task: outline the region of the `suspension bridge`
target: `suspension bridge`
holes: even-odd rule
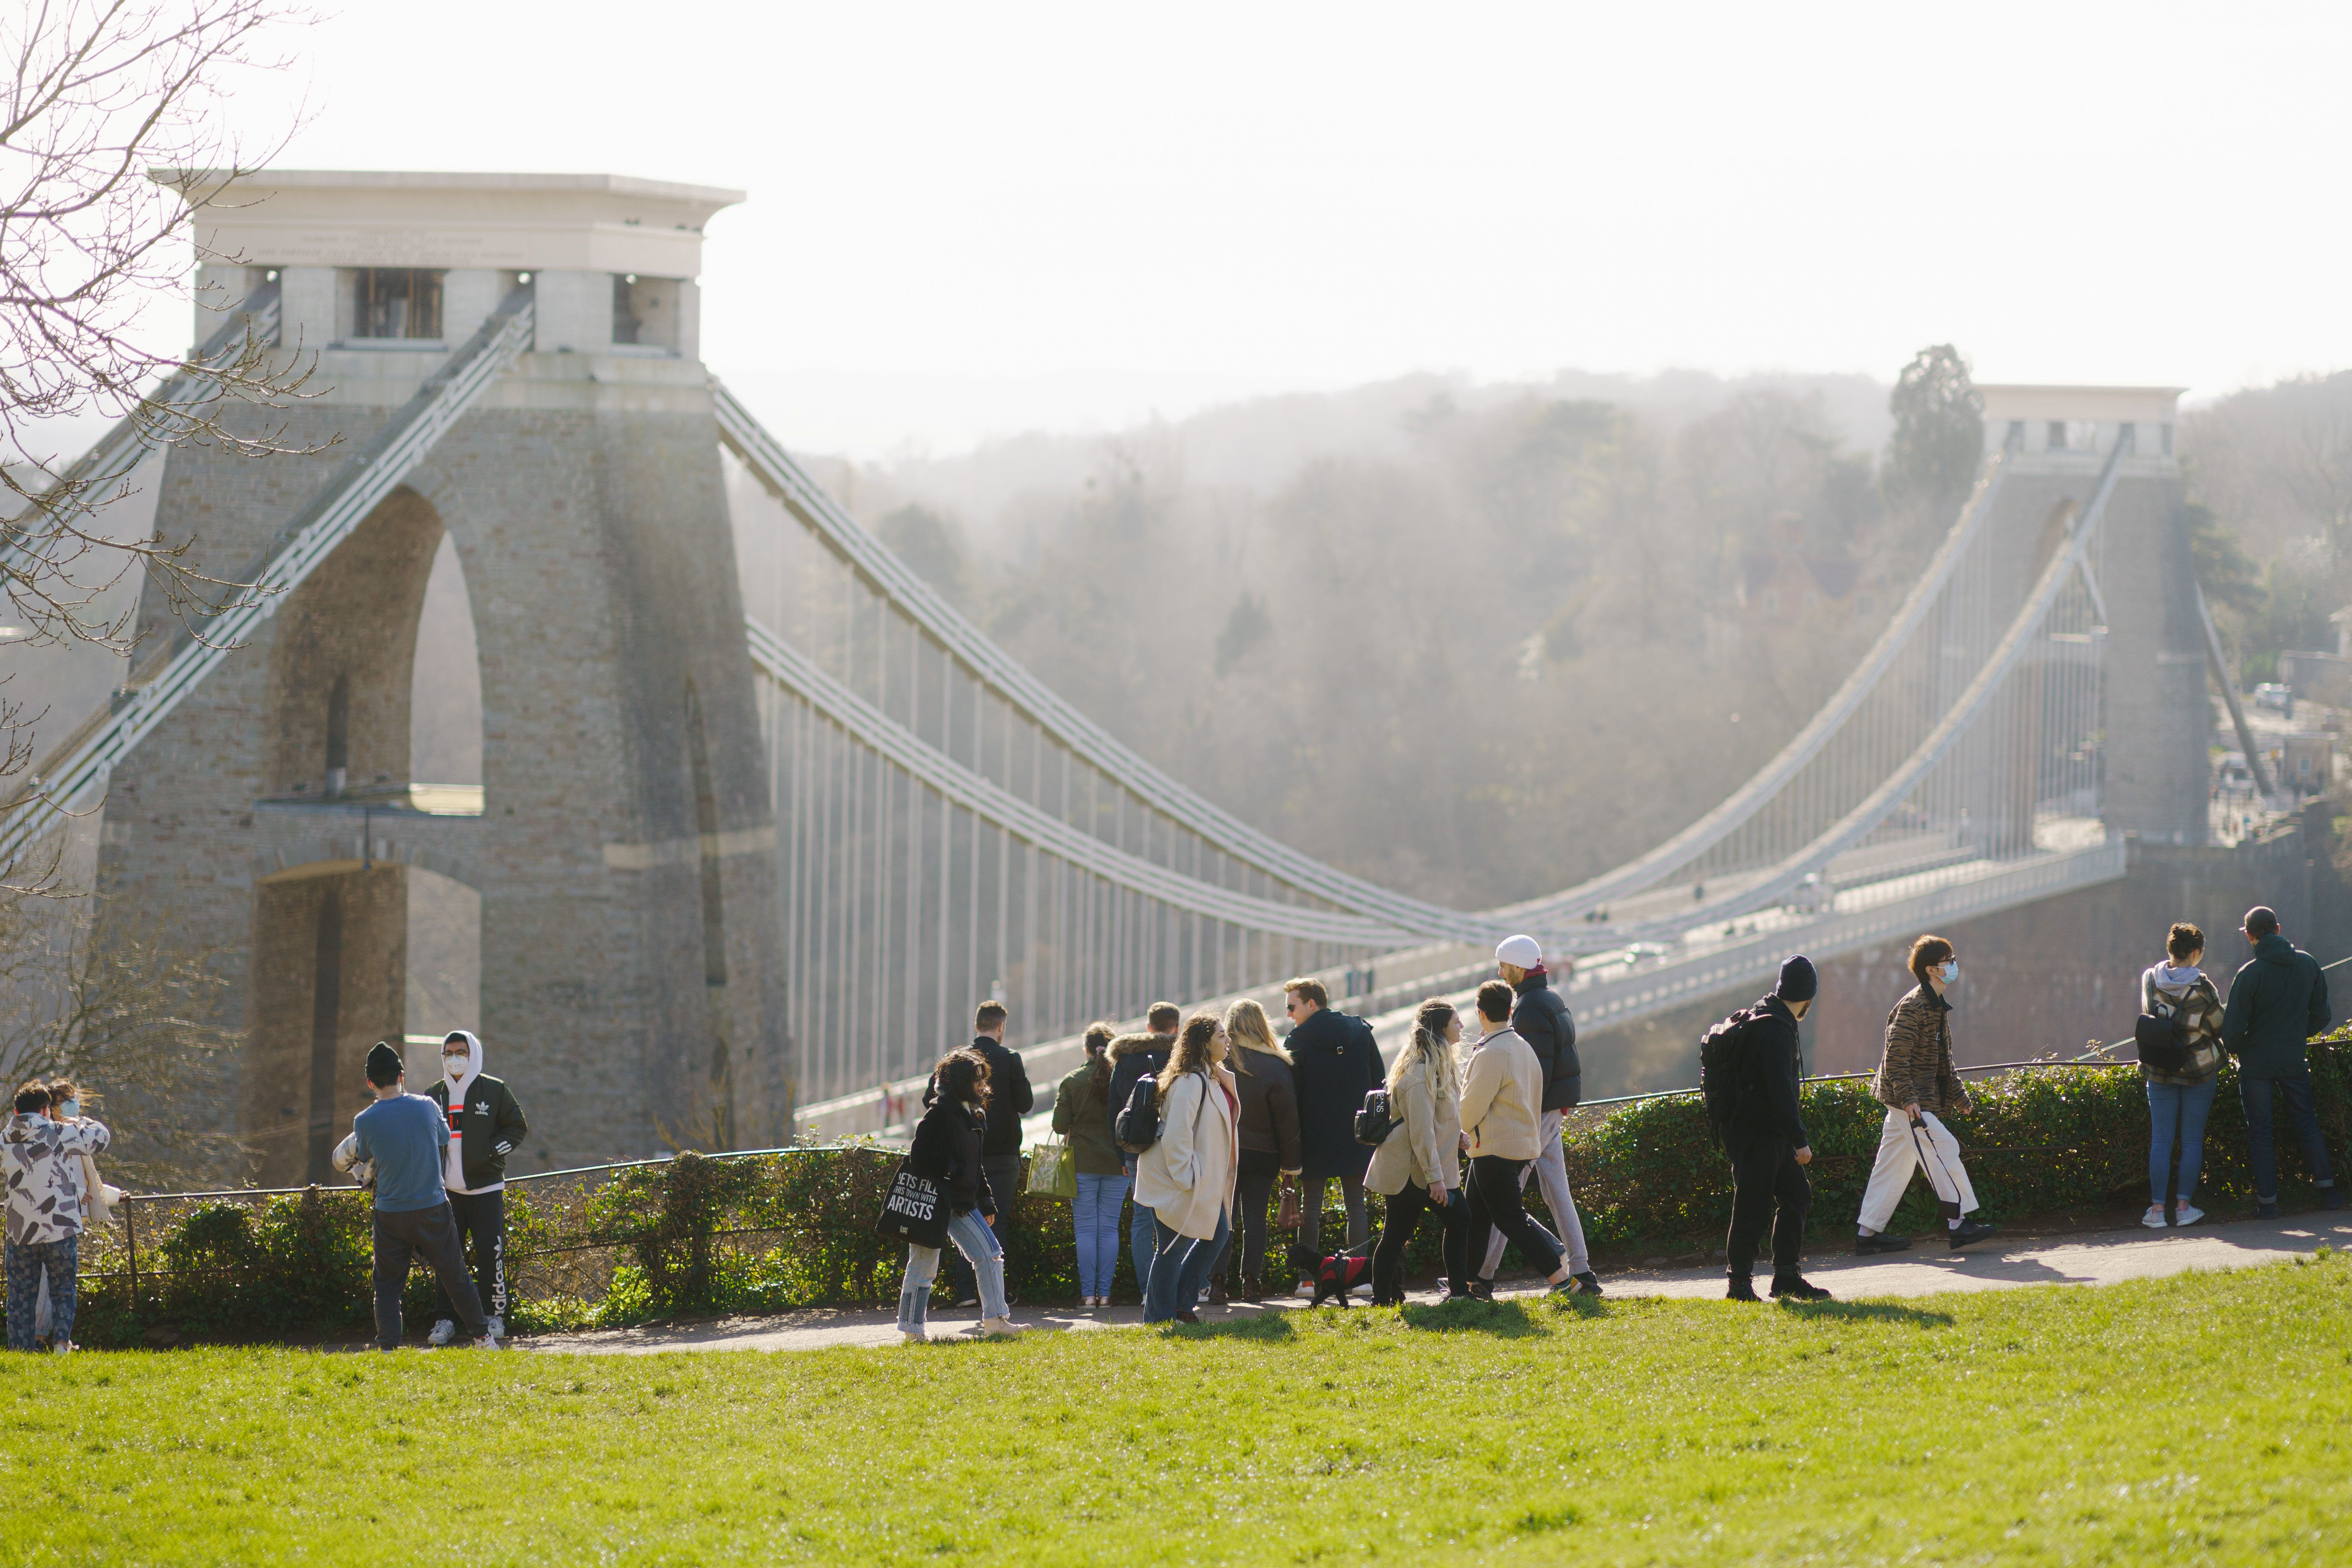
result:
[[[145,653],[108,707],[52,744],[0,818],[0,865],[24,860],[69,820],[102,812],[98,885],[181,931],[221,936],[245,1046],[231,1090],[275,1178],[314,1174],[369,1039],[478,1022],[404,1016],[401,909],[409,878],[447,877],[479,898],[479,1026],[505,1068],[533,1081],[533,1164],[879,1129],[983,995],[1001,996],[1038,1078],[1069,1059],[1088,1020],[1257,994],[1306,972],[1390,1031],[1419,998],[1475,985],[1500,936],[1525,930],[1580,962],[1568,995],[1588,1033],[1758,986],[1792,949],[1832,958],[2126,879],[2136,845],[2206,842],[2210,668],[2233,692],[2191,571],[2171,431],[2176,388],[1987,388],[1987,447],[1972,496],[1871,647],[1818,713],[1745,784],[1664,844],[1583,884],[1504,909],[1454,910],[1362,880],[1269,837],[1183,785],[1040,683],[857,522],[700,361],[696,286],[703,223],[740,194],[597,176],[268,174],[223,224],[204,280],[243,300],[194,354],[314,355],[332,396],[273,416],[339,449],[264,467],[186,445],[163,454],[157,530],[255,594],[190,636],[149,595]],[[444,532],[456,542],[481,646],[482,785],[436,791],[407,771],[408,684],[425,569]],[[124,471],[143,451],[128,423],[84,458],[85,473]],[[30,515],[0,537],[14,564],[37,560],[46,541]],[[2231,695],[2243,752],[2260,754]]]

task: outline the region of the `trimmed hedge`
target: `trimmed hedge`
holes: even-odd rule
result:
[[[542,1276],[559,1283],[518,1295],[507,1317],[515,1330],[610,1326],[667,1317],[895,1302],[904,1255],[871,1229],[899,1154],[867,1143],[759,1155],[699,1156],[617,1170],[584,1194],[524,1180],[508,1187],[509,1275],[526,1290]],[[366,1333],[372,1322],[368,1200],[354,1189],[312,1189],[298,1194],[197,1205],[163,1236],[145,1235],[138,1291],[121,1275],[84,1280],[76,1338],[96,1346]],[[2148,1110],[2137,1068],[2102,1066],[2015,1073],[1972,1084],[1974,1113],[1953,1119],[1980,1203],[1998,1219],[2091,1215],[2146,1203]],[[1730,1212],[1727,1164],[1710,1141],[1696,1094],[1652,1099],[1571,1122],[1564,1144],[1587,1236],[1596,1249],[1674,1250],[1718,1246]],[[1829,1237],[1852,1226],[1878,1140],[1884,1110],[1858,1081],[1807,1085],[1803,1106],[1816,1151],[1811,1233]],[[1007,1244],[1007,1279],[1018,1301],[1069,1301],[1077,1293],[1069,1205],[1024,1194]],[[2251,1201],[2242,1106],[2227,1068],[2209,1122],[2200,1191],[2208,1207]],[[2352,1030],[2315,1041],[2311,1055],[2318,1115],[2339,1163],[2352,1134]],[[1923,1230],[1936,1223],[1932,1193],[1915,1180],[1895,1224]],[[2312,1189],[2284,1129],[2283,1200],[2307,1203]],[[1408,1258],[1411,1273],[1424,1278],[1440,1270],[1438,1232],[1425,1225]],[[413,1328],[429,1321],[432,1284],[421,1269],[410,1275],[404,1307]],[[1294,1282],[1276,1234],[1265,1287],[1278,1292]],[[1115,1294],[1137,1297],[1123,1227]],[[1344,1215],[1327,1205],[1325,1236],[1344,1236]],[[601,1263],[568,1277],[562,1266],[586,1258]]]

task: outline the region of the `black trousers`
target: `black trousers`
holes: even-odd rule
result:
[[[1372,1279],[1375,1304],[1402,1303],[1403,1297],[1402,1271],[1404,1256],[1425,1214],[1436,1217],[1444,1232],[1444,1258],[1450,1289],[1458,1294],[1466,1289],[1466,1237],[1470,1224],[1467,1204],[1462,1192],[1450,1192],[1445,1205],[1433,1205],[1429,1191],[1408,1181],[1399,1193],[1387,1198],[1384,1225],[1372,1258]]]
[[[1735,1133],[1727,1142],[1732,1164],[1735,1200],[1727,1241],[1727,1275],[1735,1279],[1751,1279],[1761,1238],[1769,1220],[1772,1232],[1772,1254],[1775,1277],[1795,1276],[1800,1270],[1805,1226],[1811,1201],[1810,1184],[1803,1168],[1795,1159],[1795,1145],[1769,1135]]]
[[[1527,1214],[1522,1199],[1521,1172],[1533,1163],[1492,1155],[1478,1155],[1470,1160],[1465,1181],[1468,1198],[1466,1257],[1483,1260],[1493,1231],[1498,1231],[1519,1249],[1523,1258],[1540,1268],[1547,1276],[1559,1268],[1561,1245]]]
[[[1267,1155],[1261,1161],[1255,1158],[1257,1152],[1244,1150],[1236,1180],[1234,1228],[1229,1230],[1225,1245],[1212,1269],[1212,1280],[1222,1281],[1229,1279],[1228,1268],[1237,1238],[1242,1246],[1242,1277],[1262,1279],[1272,1195],[1279,1178],[1277,1156]]]
[[[1013,1225],[1019,1207],[1024,1187],[1023,1155],[1017,1154],[984,1154],[981,1162],[998,1213],[992,1225],[1001,1247],[1008,1248]],[[978,1300],[979,1293],[977,1280],[971,1265],[958,1247],[946,1248],[951,1284],[957,1301]]]
[[[488,1329],[476,1287],[467,1272],[451,1207],[445,1202],[428,1208],[397,1211],[376,1210],[373,1215],[372,1275],[379,1347],[396,1350],[404,1336],[402,1294],[413,1260],[421,1258],[432,1271],[441,1289],[454,1301],[457,1322],[468,1338],[479,1338]]]
[[[473,1278],[483,1311],[503,1319],[509,1304],[504,1265],[504,1240],[503,1190],[476,1194],[450,1193],[448,1196],[462,1248],[470,1248]],[[455,1321],[454,1305],[446,1289],[436,1287],[436,1317]]]
[[[1301,1181],[1301,1208],[1300,1244],[1318,1258],[1327,1256],[1320,1249],[1323,1201],[1330,1177],[1307,1175]],[[1347,1220],[1347,1245],[1351,1253],[1368,1239],[1369,1228],[1363,1174],[1339,1174]]]

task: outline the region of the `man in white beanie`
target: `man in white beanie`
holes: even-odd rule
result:
[[[1551,987],[1539,942],[1530,935],[1516,934],[1497,944],[1497,972],[1517,995],[1510,1026],[1533,1050],[1543,1071],[1542,1117],[1539,1127],[1540,1153],[1520,1175],[1522,1188],[1531,1173],[1539,1176],[1545,1203],[1559,1230],[1568,1267],[1576,1289],[1596,1295],[1601,1291],[1567,1179],[1561,1136],[1565,1111],[1580,1102],[1580,1071],[1572,1017],[1561,995]],[[1479,1272],[1489,1288],[1504,1250],[1505,1238],[1496,1232]]]

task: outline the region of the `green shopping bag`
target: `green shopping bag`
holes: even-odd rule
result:
[[[1033,1146],[1030,1157],[1026,1192],[1065,1202],[1074,1202],[1076,1192],[1075,1161],[1066,1144],[1058,1139],[1049,1139]]]

